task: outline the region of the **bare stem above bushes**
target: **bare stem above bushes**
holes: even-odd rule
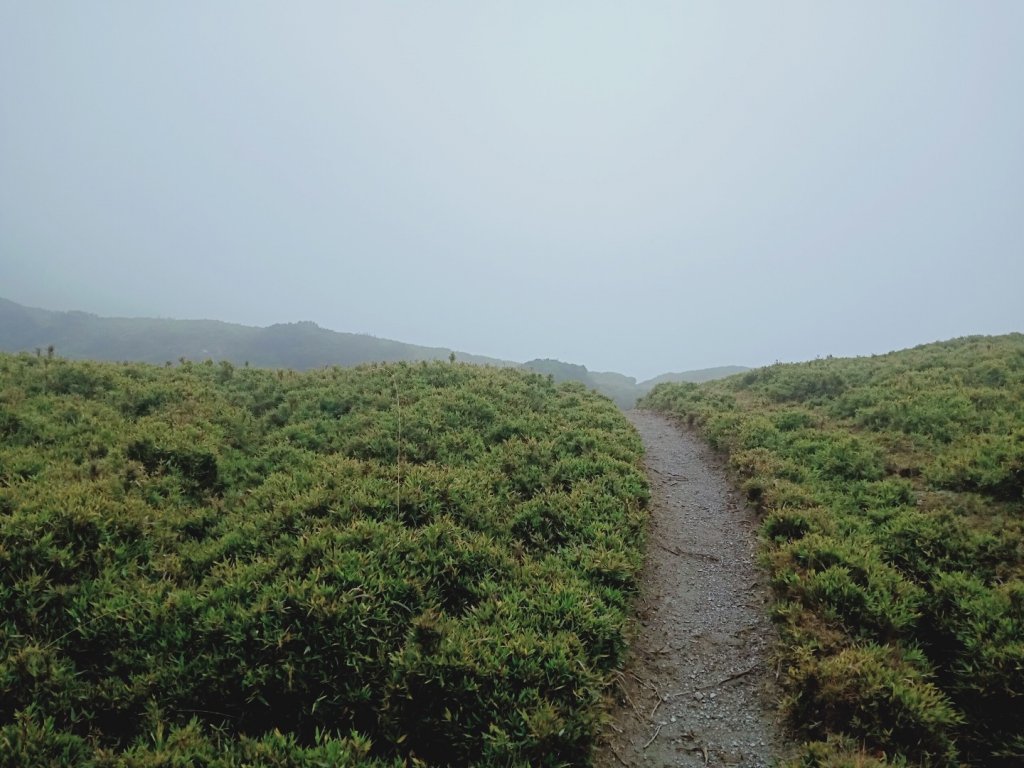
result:
[[[396,466],[396,510],[399,516],[401,515],[402,451],[402,418],[400,394],[398,385],[397,376],[394,369],[391,369],[391,376],[395,394],[395,401],[397,428],[397,440],[396,447],[397,451]]]

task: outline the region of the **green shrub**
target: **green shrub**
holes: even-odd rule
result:
[[[611,402],[578,387],[515,371],[445,364],[376,366],[295,374],[207,364],[162,368],[0,358],[0,477],[0,765],[160,766],[502,764],[587,764],[599,724],[602,698],[625,654],[627,610],[640,568],[647,490],[638,437]]]
[[[772,612],[781,629],[790,715],[812,741],[792,765],[821,766],[896,764],[1016,766],[1024,759],[1021,717],[1024,551],[1024,334],[960,339],[871,358],[820,360],[800,365],[775,365],[723,381],[682,388],[660,386],[642,403],[699,425],[712,445],[726,453],[745,496],[765,514],[761,532],[777,601]]]
[[[959,443],[950,450],[940,455],[927,471],[928,478],[941,487],[962,491],[975,491],[1000,500],[1015,502],[1024,502],[1024,429],[1019,429],[1009,434],[982,434],[971,440]]]
[[[807,659],[793,671],[800,693],[792,704],[791,715],[798,727],[816,736],[831,732],[846,734],[861,741],[871,748],[885,750],[894,748],[911,760],[933,765],[956,765],[956,753],[950,733],[963,720],[939,689],[920,670],[920,662],[903,657],[890,648],[874,645],[846,649],[834,656],[821,659]]]

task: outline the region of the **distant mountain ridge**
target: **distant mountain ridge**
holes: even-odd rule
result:
[[[704,381],[748,370],[734,366],[681,373],[669,373],[641,383],[620,373],[590,371],[584,366],[545,358],[521,363],[437,347],[426,347],[368,335],[333,331],[307,321],[257,327],[212,320],[188,320],[153,318],[112,318],[79,311],[56,311],[27,307],[0,297],[0,352],[44,351],[51,346],[63,358],[142,362],[158,364],[186,359],[196,361],[209,359],[268,368],[289,368],[304,370],[332,365],[348,367],[370,362],[392,362],[448,359],[453,352],[459,362],[502,367],[520,367],[553,376],[557,381],[578,381],[608,396],[622,408],[632,408],[636,400],[661,381]]]
[[[247,362],[256,367],[284,367],[302,370],[330,365],[351,366],[367,362],[388,362],[448,359],[453,349],[421,346],[366,335],[331,331],[309,321],[256,327],[211,320],[187,320],[144,318],[109,318],[78,311],[62,312],[31,308],[0,298],[0,349],[11,352],[28,351],[53,345],[60,356],[72,359],[127,360],[159,364],[184,358],[192,360],[226,360],[239,365]],[[511,368],[515,362],[455,351],[458,361]]]
[[[643,382],[639,386],[649,390],[658,384],[667,382],[676,383],[682,382],[697,383],[720,379],[750,370],[749,368],[741,366],[722,366],[710,368],[674,373],[665,373]]]
[[[621,407],[627,409],[633,407],[638,399],[662,382],[687,382],[698,383],[723,378],[750,370],[741,366],[728,366],[675,373],[669,373],[638,383],[635,378],[614,372],[591,372],[585,366],[548,359],[538,359],[524,363],[521,367],[537,372],[551,375],[558,381],[579,381],[597,390],[612,399]]]

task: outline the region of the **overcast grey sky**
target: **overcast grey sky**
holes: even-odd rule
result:
[[[461,2],[0,2],[0,296],[31,305],[108,314],[210,318],[260,325],[307,319],[328,327],[519,360],[549,356],[645,378],[667,370],[879,352],[957,335],[1024,330],[1024,2]]]

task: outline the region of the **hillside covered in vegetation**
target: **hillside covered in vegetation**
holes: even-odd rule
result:
[[[228,362],[238,366],[307,370],[329,366],[349,366],[378,362],[448,361],[453,354],[459,362],[502,367],[515,367],[552,376],[556,382],[577,381],[607,396],[624,409],[633,407],[638,399],[661,380],[704,381],[748,369],[732,367],[666,374],[644,383],[619,373],[595,373],[580,365],[545,358],[521,363],[434,347],[426,347],[369,335],[331,331],[308,321],[256,327],[210,320],[190,320],[159,318],[112,318],[77,311],[59,312],[28,307],[0,297],[0,352],[43,353],[50,348],[65,359],[163,364],[182,360]]]
[[[552,376],[556,382],[573,381],[582,383],[608,397],[623,409],[632,409],[639,399],[650,391],[657,384],[669,381],[699,383],[718,379],[749,370],[745,367],[731,366],[663,374],[650,380],[639,382],[633,377],[629,377],[619,373],[590,371],[584,366],[551,359],[537,359],[523,363],[521,367],[527,370]]]
[[[606,687],[624,652],[624,627],[640,561],[648,486],[639,466],[639,438],[610,402],[577,386],[518,371],[446,363],[398,364],[300,373],[237,368],[227,362],[168,366],[71,362],[42,355],[0,356],[0,765],[159,766],[324,765],[587,765]]]
[[[160,318],[112,318],[77,311],[60,312],[27,307],[0,297],[0,350],[14,353],[54,347],[61,357],[80,360],[149,362],[157,365],[184,359],[198,361],[209,359],[259,367],[304,370],[332,365],[353,366],[370,362],[385,362],[447,360],[452,353],[451,349],[420,346],[364,334],[344,333],[325,329],[310,321],[277,324],[266,327],[256,327],[210,320],[191,320]],[[456,351],[458,361],[510,367],[516,363]]]
[[[775,365],[706,385],[661,385],[643,403],[698,425],[715,447],[727,452],[749,500],[763,510],[762,538],[777,600],[773,609],[783,641],[782,671],[788,692],[787,709],[793,724],[810,742],[800,766],[851,765],[1020,766],[1024,758],[1024,373],[1024,336],[970,337],[871,358],[819,360],[800,365]]]

